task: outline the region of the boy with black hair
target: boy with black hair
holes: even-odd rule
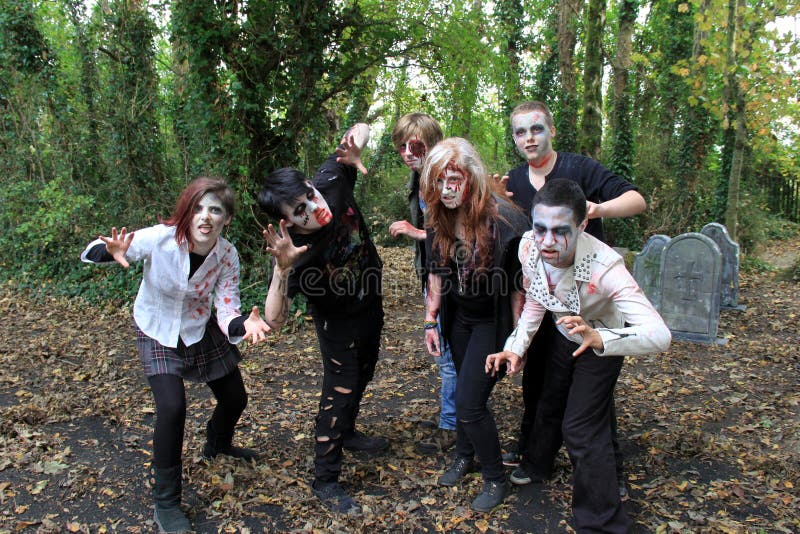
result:
[[[369,126],[360,122],[347,131],[335,153],[324,162],[310,181],[297,169],[282,168],[268,175],[258,196],[259,206],[270,216],[280,220],[278,233],[271,224],[263,233],[268,243],[267,251],[274,257],[273,274],[265,304],[265,320],[273,328],[278,328],[287,320],[290,300],[297,293],[305,294],[309,302],[319,342],[324,372],[315,436],[315,476],[311,490],[331,511],[355,514],[361,509],[339,484],[343,449],[377,451],[387,448],[389,444],[385,438],[366,436],[354,428],[365,388],[373,376],[378,357],[383,317],[381,290],[382,263],[353,194],[357,169],[366,174],[360,155],[369,138]]]
[[[584,231],[587,225],[586,199],[579,184],[565,179],[552,179],[538,190],[532,202],[532,230],[525,233],[519,247],[519,259],[522,266],[525,301],[517,326],[507,340],[503,352],[488,355],[485,372],[492,374],[500,372],[504,363],[509,374],[520,371],[534,336],[543,324],[550,322],[555,333],[537,346],[538,355],[544,359],[543,388],[532,430],[536,438],[527,452],[531,481],[542,482],[551,476],[555,458],[563,439],[573,465],[573,512],[577,532],[628,532],[631,525],[619,498],[611,425],[614,388],[626,355],[654,353],[668,350],[671,333],[626,268],[620,255],[598,239]]]

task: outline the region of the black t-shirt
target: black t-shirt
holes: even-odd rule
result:
[[[329,157],[318,169],[312,182],[325,199],[332,213],[332,219],[326,226],[311,234],[290,233],[296,246],[309,245],[309,251],[298,260],[289,278],[288,294],[290,298],[299,292],[304,294],[312,306],[312,314],[320,316],[330,316],[355,315],[374,302],[380,296],[382,263],[353,195],[357,175],[354,167],[336,162],[336,154]]]
[[[618,197],[629,190],[638,190],[634,185],[607,169],[602,164],[591,158],[578,154],[566,152],[558,152],[556,163],[552,171],[545,176],[545,181],[556,178],[564,178],[574,181],[582,188],[587,200],[598,204]],[[529,218],[533,199],[537,191],[530,182],[529,175],[529,167],[527,163],[513,169],[509,173],[507,190],[513,192],[512,200],[527,213]],[[598,218],[589,220],[586,228],[586,232],[605,242],[602,220]]]

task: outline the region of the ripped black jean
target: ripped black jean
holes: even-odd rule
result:
[[[373,377],[378,357],[381,331],[384,323],[382,306],[380,301],[356,316],[330,318],[315,317],[314,321],[320,347],[324,372],[315,432],[315,479],[320,482],[337,481],[341,470],[343,437],[354,430],[364,390]]]

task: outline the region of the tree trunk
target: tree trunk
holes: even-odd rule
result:
[[[574,59],[574,51],[577,39],[577,30],[578,22],[583,6],[583,0],[563,0],[559,2],[558,25],[558,41],[559,69],[561,81],[561,90],[559,111],[555,118],[558,140],[558,149],[564,151],[575,151],[578,145],[577,139],[578,98]]]
[[[741,29],[745,0],[728,0],[728,28],[726,58],[726,81],[725,94],[729,107],[733,110],[735,134],[728,185],[727,207],[725,213],[725,224],[732,240],[737,241],[738,208],[740,185],[743,172],[745,151],[747,143],[745,98],[740,87],[736,70],[738,33]]]
[[[616,54],[612,64],[613,90],[613,110],[611,123],[613,135],[611,166],[614,171],[631,179],[633,172],[634,144],[630,113],[631,103],[630,85],[628,77],[628,73],[631,63],[632,37],[638,6],[638,0],[622,0],[619,9],[619,22],[617,34],[617,41]]]
[[[581,140],[580,145],[582,153],[599,160],[601,156],[602,128],[602,84],[603,62],[602,39],[605,22],[605,14],[606,4],[605,0],[590,0],[586,21],[586,35],[584,69],[584,101],[581,128]]]
[[[504,54],[508,65],[502,74],[502,86],[500,92],[500,102],[502,110],[507,117],[515,105],[524,99],[521,81],[520,64],[520,50],[522,46],[523,19],[520,15],[523,9],[520,0],[498,0],[495,9],[495,13],[500,25],[500,29],[504,34],[504,40],[505,47]],[[514,161],[516,157],[516,148],[511,136],[507,134],[504,138],[504,152],[508,161]]]

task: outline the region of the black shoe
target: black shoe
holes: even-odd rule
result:
[[[215,458],[219,454],[230,456],[236,458],[243,459],[249,462],[259,460],[260,454],[256,451],[251,449],[232,446],[233,431],[221,433],[217,431],[214,425],[210,420],[207,424],[207,438],[203,450],[203,456],[207,459]]]
[[[415,450],[421,454],[435,454],[441,452],[445,452],[453,447],[456,441],[456,431],[436,428],[430,436],[415,443]]]
[[[502,454],[502,462],[504,466],[511,467],[516,467],[520,465],[520,461],[521,459],[519,454],[515,452],[507,452]]]
[[[338,482],[324,482],[314,481],[311,486],[312,492],[325,506],[335,513],[352,514],[357,514],[361,512],[361,507],[349,496]]]
[[[457,456],[449,468],[438,480],[438,485],[449,487],[453,487],[467,474],[474,471],[474,464],[472,460],[464,457]]]
[[[525,485],[533,483],[538,484],[543,483],[551,477],[544,477],[534,473],[521,466],[516,468],[515,468],[509,476],[510,482],[516,485]]]
[[[183,533],[192,531],[192,526],[180,507],[182,488],[182,468],[179,464],[169,468],[163,468],[153,467],[154,519],[160,533]]]
[[[472,501],[472,510],[483,512],[489,512],[498,505],[502,504],[508,492],[508,484],[504,481],[496,482],[486,481],[482,493]]]
[[[388,439],[381,437],[375,437],[367,436],[359,431],[355,431],[343,438],[343,448],[347,450],[356,451],[375,452],[387,449],[389,447],[389,443]]]
[[[509,479],[513,484],[518,485],[526,485],[532,483],[532,478],[525,469],[521,467],[516,467],[512,472],[509,477]]]

